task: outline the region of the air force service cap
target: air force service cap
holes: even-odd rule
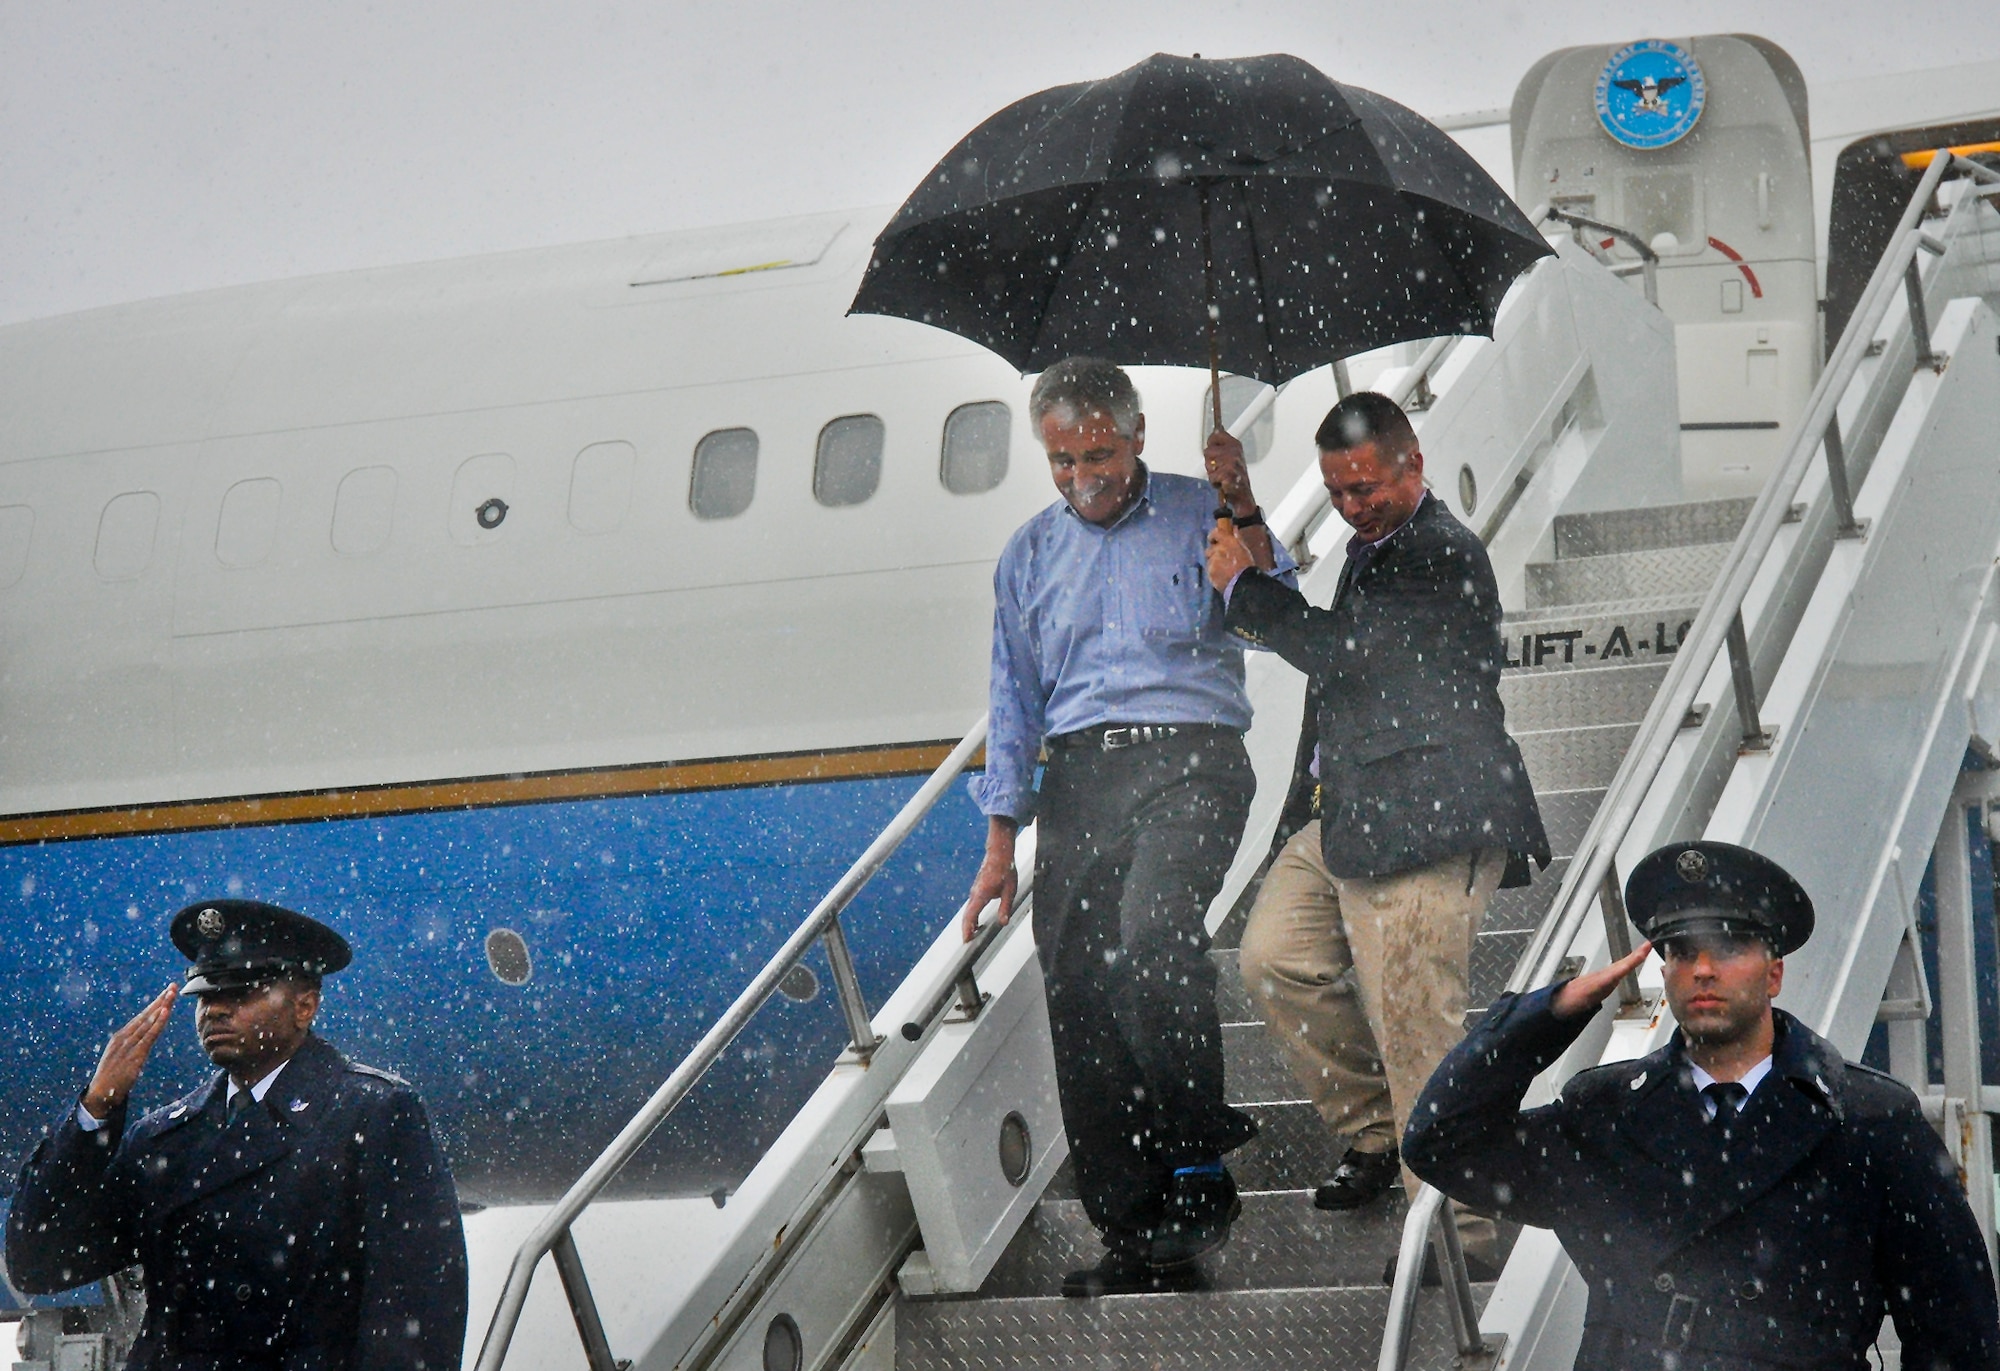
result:
[[[1626,886],[1626,905],[1633,923],[1647,939],[1656,942],[1699,930],[1720,929],[1764,940],[1781,958],[1805,944],[1814,929],[1814,913],[1810,899],[1797,881],[1778,864],[1751,850],[1726,843],[1701,841],[1667,845],[1649,854],[1634,867]]]
[[[316,978],[339,971],[351,963],[351,948],[338,933],[308,916],[274,905],[252,900],[225,899],[200,902],[179,910],[170,924],[171,941],[192,963],[181,991],[190,994],[257,986],[290,974]]]

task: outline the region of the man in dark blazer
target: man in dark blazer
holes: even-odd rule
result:
[[[1342,399],[1316,432],[1321,472],[1336,510],[1355,531],[1331,607],[1315,609],[1296,591],[1254,570],[1233,535],[1218,532],[1210,547],[1210,580],[1228,596],[1227,627],[1309,673],[1317,724],[1300,753],[1317,782],[1317,817],[1291,836],[1272,863],[1241,942],[1243,980],[1298,1079],[1346,1150],[1340,1169],[1314,1196],[1321,1208],[1354,1208],[1379,1196],[1398,1175],[1396,1142],[1417,1093],[1462,1032],[1470,948],[1494,889],[1528,882],[1530,858],[1547,865],[1548,845],[1522,757],[1506,730],[1498,686],[1504,655],[1497,585],[1483,546],[1424,485],[1422,453],[1406,415],[1388,398],[1367,391]],[[1490,1257],[1490,1227],[1465,1232],[1474,1259]]]
[[[28,1158],[7,1220],[6,1255],[11,1282],[28,1293],[56,1293],[141,1264],[147,1312],[127,1365],[152,1371],[435,1371],[460,1365],[467,1314],[466,1253],[453,1182],[415,1091],[394,1075],[349,1061],[309,1029],[320,1002],[320,978],[346,965],[351,953],[338,934],[301,914],[252,901],[224,900],[189,906],[172,921],[173,940],[194,963],[183,986],[169,986],[108,1042],[91,1084]],[[128,1125],[128,1098],[180,992],[197,996],[197,1031],[218,1072],[196,1090]]]
[[[1452,1197],[1555,1232],[1590,1290],[1577,1366],[1584,1371],[1749,1371],[1753,1368],[1865,1368],[1886,1312],[1895,1318],[1905,1371],[2000,1367],[2000,1314],[1985,1245],[1949,1157],[1909,1088],[1843,1058],[1834,1046],[1770,1002],[1783,986],[1783,956],[1808,940],[1814,916],[1808,896],[1776,862],[1727,843],[1671,844],[1635,865],[1625,896],[1633,920],[1652,941],[1611,966],[1524,995],[1504,996],[1444,1063],[1423,1094],[1403,1142],[1409,1165]],[[1620,980],[1643,963],[1653,945],[1662,950],[1666,999],[1679,1027],[1658,1052],[1577,1073],[1552,1105],[1522,1112],[1524,1092],[1582,1033]]]

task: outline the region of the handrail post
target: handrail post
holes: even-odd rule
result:
[[[1726,640],[1732,682],[1742,733],[1742,748],[1747,751],[1769,751],[1774,736],[1762,726],[1743,617],[1739,607],[1730,620]]]
[[[591,1371],[622,1371],[631,1364],[614,1359],[571,1230],[565,1227],[550,1249],[579,1333]]]
[[[1916,365],[1922,368],[1936,370],[1936,359],[1931,347],[1931,336],[1918,256],[1913,252],[1904,274],[1904,283],[1910,323],[1916,354]]]
[[[1456,1349],[1462,1359],[1477,1356],[1488,1350],[1478,1327],[1478,1311],[1471,1292],[1469,1275],[1452,1205],[1447,1198],[1439,1207],[1433,1233],[1434,1243],[1439,1253],[1447,1305]]]
[[[1406,1214],[1398,1254],[1396,1274],[1391,1285],[1390,1303],[1377,1371],[1404,1371],[1414,1318],[1416,1298],[1421,1286],[1424,1253],[1431,1224],[1444,1201],[1443,1194],[1427,1184],[1420,1187]]]
[[[1829,417],[1823,436],[1823,445],[1827,461],[1829,489],[1834,502],[1837,519],[1836,537],[1844,539],[1860,538],[1865,534],[1865,528],[1855,517],[1843,440],[1837,410]]]
[[[821,935],[850,1037],[851,1050],[865,1063],[883,1041],[873,1030],[872,1019],[837,913],[828,922]]]

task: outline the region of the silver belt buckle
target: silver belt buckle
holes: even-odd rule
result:
[[[1105,729],[1101,739],[1101,749],[1105,751],[1117,750],[1131,745],[1140,740],[1135,736],[1139,731],[1131,726]]]

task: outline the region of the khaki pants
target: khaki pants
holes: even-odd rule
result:
[[[1429,866],[1381,878],[1332,877],[1322,858],[1320,824],[1315,820],[1290,839],[1271,864],[1243,935],[1240,955],[1243,981],[1301,1086],[1338,1140],[1363,1152],[1381,1153],[1396,1146],[1418,1096],[1443,1057],[1462,1039],[1471,946],[1506,866],[1505,850],[1492,849],[1449,857]],[[1467,1247],[1486,1256],[1492,1246],[1491,1227],[1461,1220]],[[1405,1169],[1405,1185],[1413,1195],[1419,1182]]]

